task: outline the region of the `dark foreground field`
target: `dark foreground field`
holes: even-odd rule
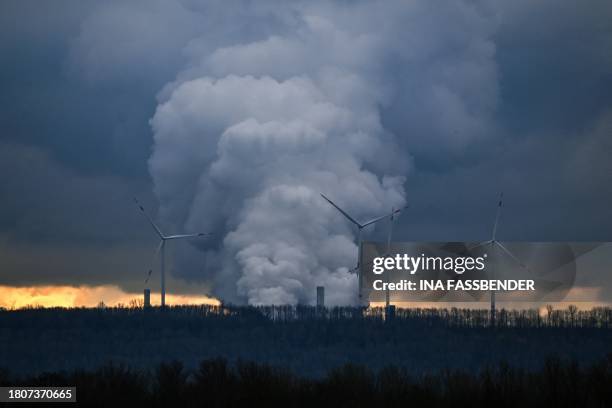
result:
[[[48,373],[20,378],[11,377],[9,373],[0,373],[0,385],[47,386],[76,386],[78,405],[97,407],[139,406],[156,407],[251,407],[255,406],[276,407],[407,407],[485,407],[489,408],[510,407],[612,407],[612,356],[582,368],[576,363],[549,358],[539,370],[531,372],[505,364],[482,368],[478,373],[450,370],[443,370],[435,374],[413,376],[406,370],[391,366],[375,372],[362,366],[346,365],[336,368],[320,379],[304,378],[286,370],[253,363],[238,362],[232,365],[222,359],[202,361],[197,369],[187,370],[178,362],[162,364],[153,370],[140,371],[114,365],[108,365],[92,371],[76,371],[68,373]]]
[[[303,378],[322,378],[332,370],[348,363],[364,366],[376,371],[393,365],[413,375],[458,369],[477,374],[483,367],[505,361],[520,369],[539,370],[549,356],[575,361],[584,366],[602,359],[612,351],[612,314],[610,309],[596,309],[590,312],[571,310],[553,311],[547,316],[541,316],[535,311],[499,312],[496,328],[488,327],[488,313],[482,310],[440,310],[410,309],[398,310],[395,319],[383,320],[380,310],[341,308],[319,311],[309,307],[223,308],[202,306],[144,310],[136,308],[76,309],[39,309],[0,311],[0,366],[17,376],[79,369],[94,370],[108,363],[122,364],[133,369],[148,370],[168,361],[180,361],[187,370],[197,369],[200,361],[221,358],[233,364],[240,360],[287,369]]]

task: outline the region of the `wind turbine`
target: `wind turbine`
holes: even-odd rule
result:
[[[161,272],[161,306],[165,308],[165,297],[166,293],[165,284],[165,251],[166,241],[178,239],[201,237],[206,236],[211,234],[203,233],[184,234],[168,235],[164,235],[159,228],[153,221],[146,212],[143,207],[135,197],[134,202],[149,222],[159,237],[160,241],[154,254],[154,259],[161,250],[160,268]],[[150,268],[146,281],[147,282],[152,272]]]
[[[494,250],[496,247],[502,250],[502,251],[516,262],[517,262],[520,267],[528,270],[527,266],[517,257],[508,249],[500,242],[496,238],[496,234],[503,202],[503,192],[501,192],[499,200],[495,220],[493,227],[492,235],[492,239],[479,244],[469,249],[472,250],[478,247],[490,245],[491,250]],[[491,325],[494,326],[496,317],[495,290],[491,290],[490,306],[491,310],[490,313]]]
[[[357,221],[322,193],[319,194],[330,204],[335,208],[346,218],[357,227],[358,231],[358,256],[357,265],[355,269],[358,275],[358,281],[359,289],[358,287],[359,304],[362,305],[362,290],[363,276],[360,263],[361,259],[362,243],[362,230],[366,227],[370,225],[374,224],[388,217],[392,217],[397,213],[401,212],[401,209],[394,210],[390,213],[370,220],[364,223],[361,223]]]

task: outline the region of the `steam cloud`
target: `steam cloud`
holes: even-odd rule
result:
[[[185,231],[211,231],[218,239],[200,243],[199,251],[183,252],[181,269],[192,269],[214,281],[214,294],[225,300],[255,304],[282,304],[313,303],[316,285],[325,285],[328,304],[348,304],[356,301],[357,277],[348,270],[355,265],[357,250],[351,226],[318,195],[326,192],[361,220],[387,212],[406,203],[405,179],[412,161],[405,147],[418,142],[421,149],[439,148],[454,151],[486,134],[497,97],[497,78],[493,44],[489,40],[495,20],[476,4],[453,3],[430,5],[425,1],[381,5],[369,2],[341,5],[309,3],[278,6],[271,12],[276,23],[258,40],[237,39],[231,44],[215,43],[222,33],[207,33],[193,38],[188,45],[189,62],[161,92],[156,112],[151,121],[155,144],[149,163],[162,217]],[[386,121],[403,134],[389,130]]]

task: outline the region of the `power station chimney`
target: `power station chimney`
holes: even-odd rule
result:
[[[386,321],[390,321],[394,319],[396,315],[396,306],[394,305],[389,305],[385,307],[385,319]]]
[[[324,300],[325,294],[325,290],[324,286],[318,286],[316,287],[317,295],[317,308],[324,308],[325,306],[325,298]]]
[[[145,308],[149,308],[151,306],[150,301],[150,289],[144,289],[144,306]]]

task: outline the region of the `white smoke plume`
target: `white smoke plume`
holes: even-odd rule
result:
[[[298,3],[274,8],[278,29],[262,38],[215,46],[213,34],[204,34],[190,41],[186,49],[190,61],[161,93],[157,110],[151,121],[155,144],[149,163],[163,218],[187,230],[210,231],[218,238],[183,256],[207,261],[184,260],[213,282],[215,294],[225,300],[255,304],[282,304],[313,303],[316,285],[325,285],[328,304],[349,304],[356,301],[357,279],[348,269],[355,265],[357,250],[351,226],[318,195],[325,192],[361,220],[380,215],[406,203],[405,177],[411,166],[411,155],[399,146],[428,140],[442,148],[461,146],[484,135],[497,92],[494,48],[488,40],[493,24],[477,6],[453,2],[434,9],[425,1],[392,3]],[[384,127],[382,114],[390,110],[396,124],[409,117],[405,134],[394,134]],[[406,112],[398,112],[393,102],[409,100]],[[478,82],[479,93],[468,87]]]

